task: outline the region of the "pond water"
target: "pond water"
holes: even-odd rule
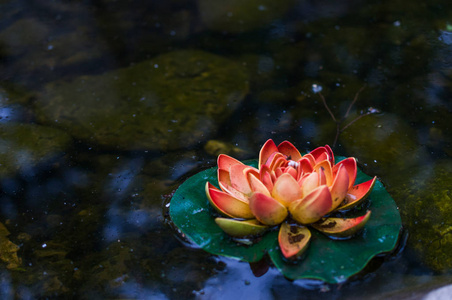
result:
[[[449,1],[333,1],[271,0],[55,1],[0,0],[0,294],[2,299],[59,298],[246,299],[318,299],[319,295],[334,299],[422,299],[440,299],[452,282],[452,180],[451,116],[452,104],[452,6]],[[187,177],[214,165],[220,152],[242,159],[256,158],[261,145],[270,137],[278,143],[288,139],[304,152],[329,143],[338,155],[357,157],[360,169],[381,179],[399,207],[404,226],[403,237],[396,252],[372,260],[365,272],[338,286],[309,281],[288,281],[272,267],[263,275],[255,276],[248,263],[209,254],[180,237],[168,217],[168,202],[174,190]],[[333,121],[317,91],[321,91],[337,122]]]

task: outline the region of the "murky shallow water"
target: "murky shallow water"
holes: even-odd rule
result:
[[[147,5],[139,1],[121,2],[104,0],[93,3],[78,1],[44,2],[0,1],[0,222],[5,228],[0,230],[0,277],[2,299],[43,297],[118,298],[198,298],[202,299],[257,298],[268,299],[357,298],[417,299],[438,288],[452,283],[451,194],[452,159],[450,119],[452,87],[452,8],[448,2],[413,3],[404,1],[330,3],[303,1],[234,1],[156,1]],[[340,123],[341,132],[334,152],[357,157],[364,171],[379,176],[399,205],[408,237],[405,250],[390,257],[374,259],[364,274],[341,286],[319,286],[312,282],[289,282],[272,268],[260,278],[252,274],[249,264],[211,255],[182,242],[168,223],[166,204],[172,191],[188,176],[214,164],[219,151],[243,159],[256,157],[262,143],[271,138],[278,142],[288,139],[304,151],[334,142],[337,128],[318,96],[312,92],[312,84],[320,86],[336,118],[341,121],[357,92],[364,87],[348,118]],[[363,117],[345,129],[345,125],[371,107],[382,112]]]

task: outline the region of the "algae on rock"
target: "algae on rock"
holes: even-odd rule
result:
[[[71,137],[61,130],[34,124],[11,123],[3,124],[0,128],[0,178],[13,176],[17,173],[21,173],[24,175],[31,170],[39,165],[47,163],[52,159],[62,155],[71,142]]]
[[[198,0],[198,4],[202,20],[209,29],[224,32],[239,33],[255,29],[267,25],[281,17],[296,3],[292,0],[277,1],[265,0],[253,0],[249,1],[233,0],[211,1],[213,0]]]
[[[61,126],[77,138],[94,142],[107,147],[128,150],[159,150],[163,151],[189,147],[206,139],[215,132],[220,123],[230,115],[248,92],[248,80],[245,70],[237,64],[225,58],[201,51],[176,51],[161,55],[153,59],[136,64],[129,67],[94,76],[82,76],[69,83],[55,83],[47,86],[45,92],[36,104],[38,117],[40,121]]]
[[[452,184],[451,180],[452,170],[452,160],[440,160],[430,165],[410,169],[406,176],[399,176],[398,180],[392,180],[390,191],[393,195],[399,207],[404,224],[407,229],[409,234],[408,245],[425,265],[436,271],[443,272],[450,271],[452,267]]]
[[[21,264],[21,259],[17,256],[17,252],[19,249],[19,247],[10,241],[7,237],[10,234],[6,227],[0,222],[0,259],[2,262],[7,264],[6,269],[14,269],[18,268]]]
[[[389,176],[394,175],[394,171],[398,170],[395,176],[399,176],[401,171],[406,169],[415,165],[423,158],[427,156],[425,150],[417,144],[417,138],[413,129],[408,126],[403,120],[392,114],[387,113],[383,114],[374,114],[362,117],[350,126],[340,135],[339,140],[349,154],[358,158],[359,162],[367,165],[365,169],[369,169],[371,172],[381,176]],[[357,116],[351,116],[350,121]]]

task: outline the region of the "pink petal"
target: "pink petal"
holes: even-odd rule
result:
[[[249,174],[248,178],[250,185],[251,188],[253,192],[258,192],[263,194],[269,197],[271,196],[270,193],[270,192],[267,188],[255,175],[251,174]]]
[[[298,173],[296,169],[295,168],[288,166],[290,167],[287,167],[284,171],[284,173],[290,174],[294,179],[296,179],[298,175]]]
[[[276,178],[280,177],[283,173],[283,169],[281,168],[277,168],[275,171]]]
[[[335,161],[334,156],[334,154],[332,150],[329,145],[325,145],[325,147],[327,151],[329,156],[329,160],[332,166],[334,166]]]
[[[266,142],[263,146],[260,151],[259,158],[259,167],[260,167],[267,162],[268,158],[275,152],[278,152],[278,149],[272,139],[270,139],[266,141]]]
[[[302,158],[302,156],[296,147],[291,143],[287,141],[284,141],[278,145],[278,151],[285,155],[286,155],[286,159],[289,160],[297,161]]]
[[[337,208],[343,201],[347,194],[349,183],[349,177],[347,171],[344,166],[340,166],[338,171],[337,171],[335,179],[330,189],[333,203],[331,210],[333,210]]]
[[[246,195],[250,194],[252,191],[249,185],[247,176],[246,175],[244,171],[249,167],[245,165],[235,165],[230,167],[230,176],[231,186],[240,192]]]
[[[319,168],[317,171],[317,173],[319,177],[318,185],[320,186],[321,185],[326,185],[326,176],[324,171],[323,168]]]
[[[329,156],[327,152],[323,152],[325,153],[321,153],[318,157],[314,158],[317,160],[315,160],[316,164],[323,161],[329,161],[330,157],[329,159]]]
[[[284,221],[288,214],[287,209],[280,203],[276,200],[261,193],[254,193],[249,199],[249,203],[251,211],[258,220],[262,223],[266,225],[275,225],[279,224]]]
[[[313,172],[306,176],[303,181],[301,187],[303,195],[307,195],[310,193],[319,186],[319,174],[315,172]]]
[[[319,220],[326,214],[330,211],[332,205],[332,201],[330,192],[327,186],[324,185],[319,187],[314,190],[309,194],[302,199],[292,202],[289,207],[289,210],[293,218],[298,222],[302,224],[310,224],[315,222]]]
[[[273,159],[270,165],[270,169],[273,170],[275,170],[280,167],[284,167],[287,165],[287,161],[282,153],[278,153]]]
[[[239,218],[250,219],[255,217],[251,212],[249,205],[245,202],[229,194],[219,190],[211,188],[209,188],[209,182],[206,185],[206,194],[210,202],[215,209],[220,213],[227,216],[234,218]]]
[[[348,173],[349,177],[349,189],[353,186],[356,179],[357,172],[357,168],[356,159],[352,157],[343,160],[337,164],[333,167],[333,174],[337,174],[336,173],[341,165],[344,165]]]
[[[316,163],[314,156],[311,154],[309,153],[305,155],[304,154],[303,158],[308,160],[311,166],[313,167]]]
[[[279,177],[275,183],[273,188],[272,193],[273,198],[280,202],[282,204],[287,207],[291,202],[302,198],[302,192],[298,183],[290,174],[284,173]]]
[[[220,187],[221,188],[223,189],[222,186],[231,186],[231,183],[229,171],[227,171],[223,169],[218,168],[217,171],[217,176]]]
[[[218,157],[217,162],[218,168],[224,170],[229,171],[230,167],[234,165],[243,165],[243,163],[229,156],[224,154],[220,154]]]
[[[273,187],[273,182],[270,169],[266,166],[264,164],[260,170],[260,177],[263,184],[267,187],[268,191],[272,191]]]
[[[310,153],[313,157],[316,163],[317,163],[323,160],[329,160],[330,152],[331,149],[327,149],[326,147],[318,147],[310,152],[309,155]]]
[[[376,177],[374,177],[374,178],[370,180],[354,186],[350,189],[348,191],[345,197],[345,199],[341,206],[337,209],[340,210],[347,210],[363,202],[371,192],[374,185],[376,181]]]
[[[326,184],[329,186],[331,186],[333,182],[333,174],[331,165],[329,161],[327,160],[325,160],[318,163],[314,166],[314,170],[318,172],[319,169],[323,169],[325,176],[326,180]]]
[[[206,182],[207,186],[207,188],[213,189],[216,190],[220,190],[218,188],[209,182]]]
[[[248,202],[248,197],[234,188],[232,186],[230,178],[230,173],[227,171],[220,169],[219,168],[217,172],[218,174],[218,182],[220,187],[224,192],[228,193],[241,200],[245,202]]]
[[[298,167],[299,176],[301,177],[301,174],[307,173],[311,173],[313,170],[313,166],[310,161],[307,157],[303,157],[302,159],[298,161],[299,166]]]

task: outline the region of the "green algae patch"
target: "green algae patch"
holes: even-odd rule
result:
[[[171,52],[129,67],[94,76],[82,76],[69,83],[61,82],[48,85],[40,100],[35,102],[39,121],[59,125],[78,138],[112,148],[127,150],[141,150],[146,149],[163,151],[189,147],[206,139],[216,131],[218,126],[233,112],[248,92],[248,77],[241,66],[223,57],[201,51],[192,50]]]
[[[372,211],[372,216],[364,228],[362,233],[348,240],[333,240],[314,230],[311,244],[301,260],[294,262],[288,262],[282,255],[278,245],[278,232],[273,230],[254,240],[248,241],[247,245],[241,244],[227,235],[221,228],[216,225],[213,210],[206,196],[204,188],[207,181],[217,184],[217,168],[212,168],[201,172],[187,179],[176,191],[170,203],[170,217],[182,234],[204,250],[213,254],[236,258],[248,262],[256,262],[260,260],[267,254],[275,266],[289,279],[315,279],[330,283],[342,283],[352,276],[360,272],[374,256],[390,252],[396,247],[401,229],[401,219],[395,202],[387,192],[381,182],[377,181],[366,203],[365,208]],[[359,170],[358,170],[356,184],[372,179]],[[361,216],[364,208],[358,206],[357,211],[351,212]],[[246,164],[256,166],[258,161],[247,161]],[[337,157],[338,161],[344,157]]]
[[[417,138],[412,128],[406,123],[395,115],[391,114],[380,114],[376,115],[372,114],[361,118],[345,130],[339,137],[340,143],[344,146],[348,153],[356,153],[356,156],[360,158],[360,162],[368,165],[367,169],[371,172],[380,175],[386,175],[395,170],[401,171],[411,167],[427,155],[424,149],[417,145]],[[348,119],[353,120],[357,116],[352,116]]]
[[[19,247],[10,241],[7,237],[10,234],[6,227],[0,222],[0,261],[6,264],[6,269],[17,269],[21,264],[21,260],[17,254]]]
[[[215,1],[205,0],[198,0],[200,15],[204,23],[209,29],[222,32],[239,33],[259,28],[268,25],[272,22],[283,16],[289,9],[295,5],[295,1],[291,0],[274,1],[268,0],[252,0],[248,1],[234,0],[225,0],[220,3]]]
[[[71,137],[61,130],[34,124],[10,123],[5,123],[0,128],[0,178],[13,176],[18,173],[24,173],[40,165],[45,164],[60,156],[64,155],[65,151],[72,141]]]
[[[452,229],[452,184],[451,180],[452,168],[452,160],[440,160],[433,164],[427,166],[410,169],[407,177],[400,177],[391,184],[391,192],[399,205],[403,221],[409,233],[409,238],[407,242],[407,246],[414,251],[420,261],[433,270],[440,272],[446,272],[452,269]]]

